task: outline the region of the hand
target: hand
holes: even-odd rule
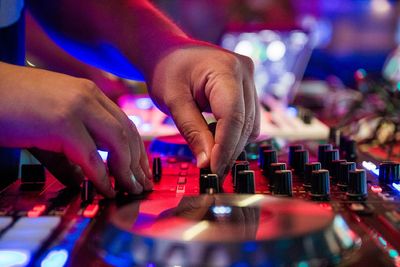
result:
[[[107,197],[113,197],[114,193],[104,164],[96,149],[101,149],[109,152],[108,165],[111,173],[122,188],[131,193],[140,193],[143,189],[148,190],[152,187],[148,160],[143,143],[135,127],[123,112],[110,100],[90,81],[42,70],[16,66],[0,63],[0,123],[0,146],[34,148],[64,154],[66,157],[52,158],[47,158],[47,162],[54,167],[57,162],[73,163],[69,166],[80,166],[71,173],[77,173],[81,170],[86,177],[93,182],[98,191]],[[37,152],[41,159],[46,159],[46,155]]]
[[[181,133],[187,141],[197,160],[198,167],[211,166],[211,170],[223,178],[234,161],[242,151],[249,139],[257,138],[259,131],[259,114],[257,97],[253,79],[253,64],[249,58],[209,45],[201,43],[173,50],[161,59],[155,67],[150,77],[149,83],[150,87],[150,95],[162,111],[171,115]],[[216,131],[214,140],[201,113],[203,111],[212,111],[217,121]]]

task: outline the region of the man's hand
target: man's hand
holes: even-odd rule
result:
[[[161,110],[171,115],[180,131],[188,142],[197,159],[198,168],[210,165],[212,171],[222,177],[227,173],[233,162],[244,148],[249,139],[257,137],[259,133],[259,114],[257,96],[253,80],[253,64],[249,58],[229,52],[225,50],[201,43],[197,45],[192,45],[174,50],[161,59],[154,69],[149,82],[151,96]],[[201,113],[204,111],[211,111],[218,122],[214,139]]]
[[[31,148],[35,148],[64,154],[73,165],[78,165],[86,177],[92,181],[99,192],[106,196],[111,197],[115,194],[113,190],[104,164],[97,150],[101,149],[109,152],[108,164],[110,172],[123,189],[131,193],[138,193],[152,188],[148,160],[143,143],[135,127],[123,112],[111,101],[90,81],[42,70],[16,66],[0,63],[0,98],[3,102],[0,106],[0,146]],[[41,158],[47,158],[42,154]]]

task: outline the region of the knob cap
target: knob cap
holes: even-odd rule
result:
[[[158,182],[159,182],[162,176],[162,164],[161,159],[160,157],[156,157],[154,158],[153,159],[153,163],[152,167],[153,173],[153,181],[157,183]]]
[[[255,178],[254,171],[248,170],[244,170],[238,172],[236,180],[237,181],[236,190],[237,193],[252,194],[256,193],[255,192]]]
[[[356,168],[356,163],[354,162],[344,162],[339,165],[338,180],[338,186],[343,190],[347,190],[347,187],[349,183],[349,172],[355,170]]]
[[[275,183],[274,189],[274,193],[275,195],[286,196],[292,196],[292,172],[289,170],[281,170],[275,172],[275,179],[274,183]]]
[[[301,149],[303,150],[298,150],[294,151],[294,156],[293,154],[294,160],[293,167],[296,175],[303,178],[305,169],[305,164],[309,162],[309,154],[307,150],[305,150]]]
[[[322,168],[325,169],[329,170],[331,169],[331,165],[332,161],[337,160],[339,160],[339,150],[337,149],[334,149],[330,150],[325,150],[323,158],[324,158],[324,162],[321,162]]]
[[[345,159],[352,162],[356,161],[357,157],[357,144],[355,140],[349,139],[347,139],[341,143],[341,149],[343,153]]]
[[[318,146],[318,162],[322,163],[321,164],[321,165],[325,165],[324,153],[324,152],[328,150],[332,150],[333,148],[332,144],[322,144]],[[324,164],[322,164],[323,162]]]
[[[259,147],[259,165],[262,169],[264,156],[263,151],[268,150],[274,150],[273,145],[269,144],[261,144]]]
[[[379,181],[386,184],[397,183],[400,181],[400,163],[388,161],[380,164],[379,169]]]
[[[349,179],[348,190],[347,195],[349,199],[356,200],[365,200],[367,196],[368,192],[367,191],[367,186],[366,171],[362,169],[356,169],[354,170],[349,172]]]
[[[303,146],[298,144],[293,144],[295,145],[290,145],[289,147],[288,164],[291,168],[294,168],[295,159],[294,156],[294,152],[298,150],[302,150],[303,148]]]
[[[313,200],[328,200],[329,198],[330,192],[330,188],[329,171],[324,169],[320,169],[322,170],[317,170],[312,172],[311,183],[311,191],[310,195]]]
[[[332,183],[336,184],[338,180],[338,176],[340,171],[340,166],[341,164],[346,162],[346,160],[342,160],[338,159],[340,160],[333,160],[331,163],[331,165],[329,170],[332,182]]]
[[[269,187],[272,188],[274,187],[274,183],[276,175],[276,171],[282,170],[286,170],[286,163],[272,163],[270,166],[270,170],[271,174],[269,178]]]
[[[200,176],[200,192],[201,194],[205,194],[207,193],[209,194],[218,193],[220,192],[218,175],[214,174],[204,174]]]
[[[232,177],[233,186],[236,187],[237,185],[237,175],[239,171],[248,170],[249,170],[249,162],[247,161],[236,161],[233,166],[232,169],[231,173]]]
[[[262,167],[264,176],[269,177],[271,176],[270,165],[272,163],[276,163],[277,161],[277,152],[274,150],[264,150],[263,153],[263,165]]]
[[[305,166],[304,177],[304,181],[303,186],[307,188],[310,188],[311,186],[312,172],[321,169],[321,163],[319,162],[313,162],[311,163],[306,163]]]

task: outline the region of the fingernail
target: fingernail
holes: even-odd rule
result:
[[[131,188],[131,192],[130,193],[136,194],[140,194],[143,190],[143,186],[136,180],[135,176],[131,173],[131,179],[133,183],[133,188]]]
[[[217,173],[219,177],[223,177],[225,173],[225,172],[228,167],[225,163],[224,165],[220,166],[217,172]]]
[[[206,153],[204,152],[202,152],[197,155],[197,167],[200,168],[204,167],[207,163],[208,159]]]

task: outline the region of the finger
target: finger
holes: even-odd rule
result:
[[[79,186],[82,182],[84,178],[84,175],[81,168],[78,165],[74,164],[66,158],[66,156],[60,153],[53,152],[33,148],[28,151],[45,166],[54,177],[66,186]]]
[[[197,167],[200,168],[209,167],[211,153],[214,143],[214,139],[212,134],[209,130],[206,122],[192,96],[188,95],[179,97],[174,99],[168,106],[170,112],[178,129],[187,142],[195,156],[197,161]],[[176,88],[177,91],[183,92],[185,89]]]
[[[131,169],[136,180],[143,186],[145,190],[150,190],[154,187],[150,180],[152,176],[150,170],[149,163],[146,151],[145,151],[143,142],[141,139],[136,127],[133,123],[127,116],[119,107],[103,94],[101,93],[99,96],[99,100],[103,107],[107,109],[122,125],[128,129],[127,133],[129,137],[128,140],[131,157]]]
[[[211,161],[211,170],[216,173],[221,177],[225,176],[226,170],[230,169],[231,162],[241,137],[243,126],[244,128],[245,116],[245,107],[243,93],[242,82],[240,79],[229,74],[223,76],[217,77],[215,81],[211,81],[210,89],[205,91],[209,100],[212,111],[217,120],[217,123],[215,137],[215,144],[212,150]]]
[[[70,160],[81,167],[83,172],[88,179],[92,181],[96,189],[105,196],[110,197],[114,197],[115,193],[111,185],[104,163],[97,150],[96,144],[83,124],[77,122],[76,124],[63,132],[62,151],[66,156]]]
[[[138,194],[143,191],[143,186],[139,183],[137,181],[130,167],[131,161],[131,155],[129,147],[129,137],[127,133],[128,131],[97,101],[93,101],[82,115],[82,119],[92,137],[95,141],[99,148],[103,149],[109,152],[107,162],[111,173],[114,177],[119,185],[129,193]]]
[[[240,138],[231,161],[234,162],[243,150],[245,146],[248,142],[250,136],[253,131],[256,109],[254,101],[254,93],[253,88],[249,87],[249,83],[243,82],[243,91],[245,107],[245,114],[244,125],[241,133]]]

